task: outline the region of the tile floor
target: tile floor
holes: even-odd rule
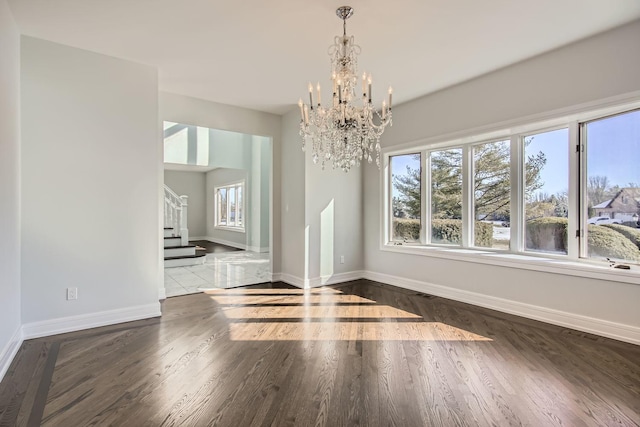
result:
[[[212,288],[229,288],[267,282],[271,281],[270,260],[270,254],[244,251],[236,251],[232,252],[208,253],[204,264],[195,266],[164,268],[164,279],[166,295],[168,297],[197,293]]]

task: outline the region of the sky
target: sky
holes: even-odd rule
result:
[[[608,177],[610,185],[624,187],[631,182],[640,183],[640,109],[632,112],[605,118],[590,122],[585,125],[586,132],[587,158],[587,176],[604,176]],[[531,143],[525,148],[525,155],[534,155],[541,151],[545,154],[547,161],[541,172],[541,180],[544,184],[540,191],[550,194],[568,190],[569,166],[568,162],[569,150],[568,128],[536,134],[526,135],[532,138]],[[405,174],[407,164],[413,168],[417,168],[418,162],[409,155],[392,157],[392,174]],[[393,195],[398,195],[394,188]]]

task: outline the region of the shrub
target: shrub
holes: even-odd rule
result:
[[[635,245],[640,249],[640,230],[636,228],[631,228],[627,226],[623,225],[613,224],[605,224],[604,227],[609,228],[621,234],[628,239]]]
[[[461,229],[462,221],[455,219],[432,219],[432,242],[438,243],[461,244]],[[393,227],[395,240],[419,241],[420,221],[417,219],[405,219],[395,218],[393,221]],[[475,242],[476,246],[491,247],[493,242],[493,224],[481,222],[476,222],[475,229]]]
[[[432,242],[436,243],[453,244],[461,244],[462,238],[461,231],[462,221],[458,219],[432,219]],[[476,220],[474,236],[476,246],[487,247],[491,247],[493,242],[493,224],[477,221]]]
[[[493,241],[493,224],[484,222],[476,221],[475,224],[474,238],[475,240],[475,246],[484,247],[492,247]]]
[[[588,225],[588,240],[589,256],[592,257],[614,258],[632,261],[640,261],[640,249],[622,234],[608,227]]]
[[[532,220],[526,221],[526,248],[536,250],[558,252],[567,252],[567,228],[568,222],[567,218],[553,217],[545,217]]]
[[[432,219],[431,223],[432,229],[432,234],[431,238],[433,243],[456,244],[460,244],[462,240],[461,231],[461,227],[462,221],[454,219]]]
[[[394,240],[419,241],[420,231],[420,219],[414,219],[394,218],[393,223],[393,232]]]

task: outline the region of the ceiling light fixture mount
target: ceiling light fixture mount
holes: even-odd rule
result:
[[[361,94],[357,94],[359,77],[357,69],[357,57],[362,49],[354,43],[354,37],[346,35],[346,20],[353,15],[353,7],[343,6],[336,10],[337,16],[343,20],[343,35],[334,37],[334,43],[329,49],[332,66],[332,97],[331,104],[325,108],[322,104],[320,83],[315,89],[309,82],[309,104],[303,103],[301,98],[298,104],[301,116],[300,130],[303,151],[310,144],[313,163],[320,163],[323,169],[326,163],[330,161],[334,169],[339,168],[348,172],[352,166],[359,166],[363,159],[370,163],[375,159],[376,165],[380,168],[380,138],[387,125],[392,125],[392,88],[388,92],[388,101],[383,101],[379,112],[372,104],[372,75],[365,73],[361,76],[362,86]],[[314,92],[317,97],[314,101]]]

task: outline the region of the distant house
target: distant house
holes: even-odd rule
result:
[[[595,216],[608,217],[612,219],[619,219],[622,221],[632,221],[637,219],[640,214],[640,188],[621,188],[613,198],[592,207]],[[637,215],[634,220],[633,215]]]

